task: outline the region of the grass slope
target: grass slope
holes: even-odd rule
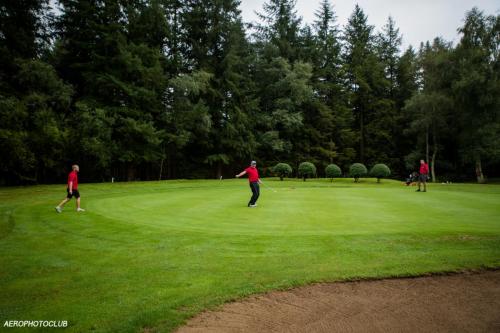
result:
[[[180,181],[81,185],[82,202],[87,212],[78,214],[74,210],[74,202],[69,203],[61,215],[56,214],[53,209],[66,193],[63,185],[0,189],[0,322],[7,320],[69,320],[71,332],[93,331],[98,332],[170,331],[201,310],[235,298],[272,289],[289,287],[311,282],[358,278],[417,275],[422,273],[500,266],[500,186],[484,185],[431,185],[429,193],[420,193],[390,180],[377,185],[374,180],[363,180],[358,184],[344,178],[331,183],[327,180],[283,181],[268,180],[278,193],[263,189],[258,209],[246,208],[250,192],[245,180],[203,181]]]

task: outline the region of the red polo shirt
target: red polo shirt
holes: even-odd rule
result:
[[[248,178],[249,182],[256,182],[259,180],[259,176],[257,168],[249,167],[245,169],[246,173],[248,174]]]
[[[78,179],[77,172],[73,170],[73,171],[69,173],[68,178],[68,189],[71,181],[72,183],[73,181],[72,189],[77,190],[78,188]]]
[[[428,165],[427,163],[424,163],[420,165],[420,174],[426,175],[429,172]]]

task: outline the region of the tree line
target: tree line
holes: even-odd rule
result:
[[[344,27],[340,27],[332,3],[322,0],[312,24],[303,23],[295,8],[295,0],[268,0],[260,11],[258,22],[243,23],[238,0],[58,0],[55,5],[48,0],[2,1],[0,7],[0,184],[59,183],[73,162],[81,165],[83,179],[89,181],[189,178],[210,178],[234,175],[234,170],[255,159],[264,167],[285,161],[296,169],[301,162],[310,161],[321,171],[332,162],[346,169],[355,162],[369,164],[386,163],[397,177],[416,169],[420,158],[429,161],[433,179],[479,180],[500,175],[500,15],[486,15],[476,7],[466,12],[457,45],[439,38],[402,50],[402,36],[391,16],[381,31],[377,31],[357,4]]]

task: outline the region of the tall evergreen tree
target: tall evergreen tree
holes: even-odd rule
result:
[[[401,110],[404,106],[404,102],[408,99],[417,91],[419,87],[418,83],[419,69],[417,61],[417,54],[411,45],[408,48],[398,60],[396,66],[395,72],[396,88],[394,95],[394,99],[396,103],[396,109]]]
[[[398,113],[396,119],[393,141],[395,141],[396,151],[399,157],[399,161],[398,165],[394,165],[392,169],[398,173],[405,174],[409,171],[414,171],[414,160],[407,164],[405,159],[405,155],[414,150],[415,142],[415,138],[413,134],[409,135],[408,128],[414,119],[414,115],[410,112],[405,112],[404,108],[406,103],[413,95],[417,93],[419,88],[418,83],[418,78],[419,68],[417,60],[417,55],[411,45],[398,60],[396,67],[396,88],[394,94],[395,107]]]
[[[259,156],[263,156],[268,162],[289,161],[297,166],[304,154],[310,154],[309,147],[301,147],[304,113],[305,106],[310,105],[313,92],[310,83],[312,69],[309,64],[298,62],[291,66],[286,59],[279,57],[270,59],[264,59],[257,65],[255,80],[260,83],[258,91],[260,98],[260,112],[256,118],[257,129],[263,134],[260,138],[260,152]]]
[[[39,57],[46,51],[46,41],[50,39],[49,28],[47,24],[48,10],[48,1],[8,1],[2,3],[0,13],[0,59],[2,63],[0,70],[0,156],[0,182],[6,181],[7,183],[49,181],[53,180],[52,172],[57,175],[64,160],[65,144],[69,132],[63,125],[62,115],[68,110],[72,89],[58,78],[52,66],[42,61]]]
[[[137,44],[143,44],[160,51],[164,51],[164,47],[167,42],[167,38],[170,37],[170,27],[167,19],[168,11],[167,4],[162,4],[166,1],[158,0],[151,0],[147,1],[128,1],[124,8],[127,21],[127,31],[126,33],[128,41]],[[174,2],[175,4],[175,1],[167,1],[167,3]]]
[[[187,170],[191,171],[192,167],[199,168],[199,164],[195,164],[196,160],[192,158],[188,145],[196,145],[196,143],[203,140],[207,141],[212,125],[210,114],[205,102],[201,97],[207,92],[212,74],[202,71],[196,71],[189,73],[181,73],[169,79],[167,88],[165,92],[165,110],[162,112],[157,125],[163,130],[162,137],[162,148],[164,155],[160,161],[159,180],[164,176],[169,179],[172,178],[181,177],[187,175],[181,170]]]
[[[390,139],[391,126],[393,114],[391,114],[392,106],[391,101],[386,98],[385,94],[389,84],[385,76],[383,64],[379,60],[375,52],[375,37],[373,33],[373,26],[367,24],[367,17],[357,4],[349,20],[344,33],[345,47],[343,52],[344,64],[347,76],[347,87],[350,92],[350,98],[349,103],[356,121],[356,128],[359,144],[358,159],[363,162],[374,162],[379,159],[384,160],[391,158],[390,153],[393,149]]]
[[[462,35],[460,42],[456,49],[458,78],[453,87],[460,109],[459,117],[460,123],[460,138],[461,151],[465,161],[470,161],[474,163],[477,181],[481,183],[485,181],[483,170],[483,160],[498,161],[500,158],[500,59],[500,15],[494,16],[486,16],[475,7],[466,14],[464,26],[459,30]]]
[[[407,102],[405,108],[412,118],[410,125],[410,132],[415,138],[420,147],[425,148],[419,148],[420,156],[425,156],[425,160],[430,163],[432,181],[436,181],[436,169],[437,159],[440,154],[444,153],[443,148],[446,138],[450,138],[452,127],[447,125],[451,119],[451,112],[453,104],[450,94],[451,83],[453,78],[450,69],[452,67],[450,55],[450,45],[437,37],[432,44],[427,43],[420,53],[420,59],[422,75],[422,88],[419,94],[415,94]],[[417,165],[417,160],[422,159],[417,157],[413,161],[413,165]]]
[[[384,69],[386,77],[389,81],[389,96],[394,99],[394,96],[397,84],[397,77],[396,72],[399,59],[400,47],[402,42],[402,38],[397,27],[396,28],[395,22],[390,15],[383,29],[382,33],[379,33],[377,46],[380,59],[384,65]]]
[[[152,39],[145,41],[144,36],[135,39],[135,14],[131,21],[127,15],[127,11],[120,1],[81,1],[77,2],[62,0],[63,12],[58,24],[60,39],[57,50],[56,64],[62,76],[76,87],[79,103],[77,108],[90,113],[79,112],[74,115],[76,123],[81,123],[80,116],[97,117],[101,109],[105,118],[111,120],[103,123],[113,127],[101,133],[106,133],[111,129],[111,136],[97,137],[101,140],[111,139],[111,142],[100,141],[99,147],[109,147],[106,153],[87,151],[84,147],[95,147],[85,143],[86,138],[75,138],[75,146],[82,142],[81,150],[73,153],[89,157],[85,159],[90,171],[95,166],[105,167],[105,174],[135,179],[137,168],[143,163],[150,163],[161,159],[160,142],[161,132],[155,127],[154,120],[161,109],[161,97],[165,84],[161,60],[162,55]],[[101,158],[106,155],[112,155],[113,165],[108,165]],[[133,29],[129,29],[127,24],[132,24]],[[110,167],[114,167],[115,171],[111,172]]]
[[[402,89],[411,89],[410,85],[414,81],[415,77],[411,77],[412,72],[411,55],[411,51],[406,53],[406,57],[401,60],[400,51],[402,37],[393,18],[389,16],[387,22],[377,37],[376,42],[376,47],[378,56],[384,68],[385,77],[388,82],[387,89],[384,93],[386,101],[386,106],[383,117],[385,124],[383,124],[392,139],[386,153],[392,159],[387,163],[392,163],[391,168],[394,174],[401,174],[405,171],[405,165],[404,160],[401,156],[400,151],[409,147],[405,145],[405,136],[402,130],[409,122],[405,120],[405,114],[402,110],[405,101],[401,101]],[[405,100],[410,97],[414,91],[405,91]],[[402,74],[407,75],[404,82],[400,81]]]
[[[280,56],[292,63],[298,59],[300,44],[300,33],[301,17],[298,16],[295,8],[296,4],[296,0],[271,0],[263,4],[263,13],[258,13],[258,17],[263,23],[256,26],[260,39],[269,42],[278,48]]]
[[[351,129],[353,117],[347,105],[347,96],[344,88],[345,74],[342,67],[341,46],[338,27],[336,23],[336,17],[331,4],[328,0],[323,0],[319,10],[315,13],[316,19],[313,26],[315,33],[315,47],[311,53],[313,68],[313,75],[312,80],[317,102],[325,106],[315,108],[324,111],[318,114],[316,126],[321,134],[318,140],[317,146],[324,153],[317,157],[322,161],[317,161],[316,164],[332,163],[335,158],[339,163],[347,165],[354,157],[354,137]]]
[[[210,2],[191,1],[185,16],[184,23],[190,43],[188,58],[195,68],[213,74],[207,92],[203,97],[209,110],[211,125],[209,136],[207,140],[199,141],[195,156],[203,157],[202,162],[215,166],[216,176],[220,178],[224,166],[231,162],[246,159],[255,153],[255,141],[252,120],[249,116],[253,111],[255,104],[252,93],[249,69],[249,49],[245,36],[238,6],[240,1],[230,0],[217,0]]]

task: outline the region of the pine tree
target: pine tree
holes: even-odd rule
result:
[[[296,147],[303,144],[301,132],[303,128],[304,109],[312,100],[312,88],[310,84],[312,69],[309,64],[298,62],[292,66],[284,58],[278,57],[270,59],[264,59],[256,66],[255,81],[260,83],[257,92],[260,97],[260,112],[255,119],[258,131],[263,134],[259,137],[259,156],[264,156],[265,160],[274,162],[283,161],[293,161],[297,167],[303,154],[308,154],[308,147]]]
[[[82,142],[79,154],[88,157],[85,161],[89,164],[89,170],[99,165],[106,168],[106,174],[110,174],[109,167],[102,158],[110,154],[117,174],[128,179],[135,179],[137,168],[143,163],[151,163],[161,159],[160,141],[161,133],[155,126],[154,121],[161,109],[161,98],[165,85],[160,51],[157,36],[147,41],[143,35],[136,40],[135,14],[130,3],[128,7],[123,7],[119,1],[108,1],[104,2],[86,1],[75,2],[62,0],[63,13],[58,23],[60,41],[56,50],[56,63],[61,75],[75,86],[80,110],[88,110],[89,114],[77,113],[73,116],[78,124],[80,116],[98,116],[101,109],[108,121],[102,123],[112,127],[101,132],[106,133],[111,130],[111,135],[98,136],[99,147],[105,146],[109,147],[105,155],[100,151],[89,151],[84,147],[97,147],[93,145],[87,145],[85,137],[76,138],[75,146]],[[133,16],[131,21],[127,16],[127,10]],[[125,22],[133,24],[130,30]],[[138,15],[146,15],[144,11]]]
[[[347,106],[347,97],[343,88],[345,77],[342,66],[341,47],[335,14],[329,0],[324,0],[316,14],[316,19],[313,26],[315,32],[314,41],[314,48],[311,53],[311,59],[313,66],[312,82],[316,97],[316,107],[312,107],[305,110],[318,110],[315,126],[320,134],[315,145],[320,152],[315,163],[319,165],[327,163],[332,163],[334,159],[345,165],[353,158],[354,137],[351,130],[352,122],[352,115]]]
[[[418,72],[417,55],[411,45],[397,61],[395,73],[396,83],[396,89],[394,94],[394,98],[396,102],[396,106],[398,110],[401,110],[404,106],[405,101],[411,97],[418,89]]]
[[[136,44],[144,44],[151,48],[164,52],[164,48],[170,35],[170,27],[167,19],[168,9],[165,7],[171,2],[175,3],[175,1],[167,1],[167,4],[162,4],[166,1],[158,0],[151,0],[147,1],[129,1],[124,8],[127,21],[127,40]]]
[[[396,150],[399,157],[399,163],[393,166],[393,170],[401,174],[405,174],[409,171],[414,171],[414,160],[408,166],[404,157],[410,152],[414,151],[415,139],[413,135],[408,135],[408,129],[414,119],[413,114],[404,110],[405,104],[412,96],[418,92],[418,73],[419,69],[417,59],[417,55],[411,45],[398,60],[396,68],[396,89],[394,92],[395,107],[398,112],[396,119],[395,131],[393,135],[396,146]]]
[[[0,182],[15,183],[33,183],[53,180],[64,160],[65,143],[69,132],[63,125],[63,114],[67,112],[70,102],[72,89],[58,78],[52,66],[42,61],[41,57],[47,50],[47,42],[50,38],[48,22],[48,1],[3,2],[0,12],[0,59],[2,63],[0,70],[0,156]]]
[[[397,85],[397,77],[396,73],[402,39],[401,35],[399,33],[399,29],[396,27],[395,22],[390,15],[386,24],[383,28],[383,32],[378,35],[377,51],[381,60],[384,65],[384,71],[389,82],[389,91],[388,95],[393,99]]]
[[[474,163],[476,178],[479,183],[485,182],[485,177],[483,171],[483,160],[496,161],[500,160],[499,140],[500,136],[500,41],[500,15],[494,16],[486,16],[475,7],[471,11],[467,12],[464,25],[459,30],[462,35],[460,42],[456,49],[457,80],[452,87],[461,112],[459,113],[460,129],[459,136],[461,149],[464,159]]]
[[[263,4],[263,13],[258,13],[258,17],[262,22],[262,24],[257,25],[258,37],[262,40],[270,43],[278,48],[280,56],[292,63],[298,59],[300,44],[300,27],[302,19],[298,16],[295,8],[296,0],[271,0]]]
[[[251,114],[255,104],[251,89],[251,84],[249,72],[249,49],[245,36],[238,6],[239,2],[232,0],[217,0],[209,3],[195,1],[190,4],[184,22],[190,46],[187,56],[188,60],[195,68],[212,74],[207,92],[202,96],[208,109],[211,125],[208,138],[197,142],[196,156],[203,157],[201,161],[215,167],[215,173],[218,178],[222,175],[224,165],[237,161],[250,158],[255,152],[255,142]]]
[[[425,160],[430,163],[432,181],[436,181],[436,165],[438,157],[443,153],[443,148],[446,138],[450,137],[451,129],[449,125],[451,118],[451,112],[453,105],[453,101],[450,97],[450,91],[452,79],[451,72],[450,44],[447,43],[440,39],[436,38],[431,46],[428,42],[420,53],[420,59],[422,75],[422,88],[420,92],[412,96],[406,103],[405,110],[411,116],[412,120],[410,124],[410,133],[415,137],[420,147],[425,147],[425,156]],[[413,163],[416,166],[418,158],[415,153],[409,156],[417,157]],[[424,156],[421,152],[420,156]]]
[[[376,162],[375,159],[386,160],[392,157],[390,152],[394,150],[391,146],[390,134],[393,115],[391,111],[393,107],[391,101],[386,98],[386,93],[389,83],[385,77],[383,64],[379,60],[375,52],[375,37],[373,33],[373,26],[367,24],[367,17],[357,4],[353,13],[349,19],[344,34],[345,45],[343,53],[344,64],[347,76],[347,88],[350,92],[349,103],[357,125],[356,128],[359,145],[358,157],[361,162]]]
[[[385,103],[386,107],[383,111],[383,115],[377,116],[384,119],[380,124],[385,132],[392,138],[389,144],[382,146],[387,147],[384,154],[389,158],[384,161],[391,164],[391,168],[397,173],[403,173],[404,169],[404,161],[400,153],[401,149],[405,149],[404,143],[405,143],[403,131],[400,130],[409,123],[404,121],[405,119],[402,109],[405,103],[400,100],[400,83],[399,78],[401,64],[406,65],[406,63],[400,63],[400,48],[402,41],[402,37],[400,34],[395,22],[391,16],[389,16],[386,24],[378,35],[376,41],[376,49],[378,57],[384,68],[384,72],[387,83],[387,90],[383,92],[385,99]],[[410,54],[403,60],[408,63]],[[411,93],[404,98],[406,99],[411,97]],[[416,79],[415,78],[407,77],[406,80]],[[404,82],[410,85],[411,82]],[[410,70],[410,68],[405,68],[405,70]]]

